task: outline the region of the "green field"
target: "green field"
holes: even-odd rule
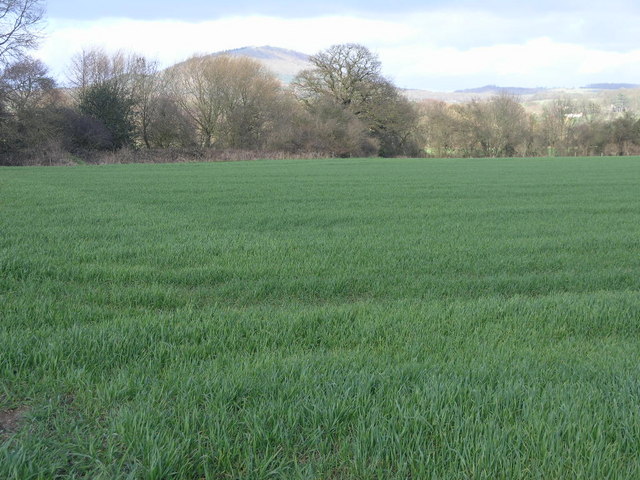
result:
[[[257,161],[237,163],[0,169],[0,413],[0,479],[179,479],[639,479],[640,470],[640,158],[575,159]]]

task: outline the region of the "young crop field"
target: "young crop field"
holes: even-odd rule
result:
[[[509,479],[640,479],[640,158],[570,158],[460,160],[366,159],[0,169],[0,478],[5,479]]]

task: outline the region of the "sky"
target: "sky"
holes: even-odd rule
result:
[[[274,46],[312,54],[339,43],[353,42],[363,44],[380,57],[384,74],[400,87],[441,91],[450,91],[487,85],[527,87],[578,87],[593,83],[640,83],[640,36],[636,26],[640,24],[640,3],[636,0],[541,0],[537,1],[407,0],[350,0],[314,2],[289,1],[265,2],[250,0],[219,1],[111,0],[105,1],[47,0],[45,37],[34,55],[44,61],[59,80],[64,81],[64,72],[72,56],[83,48],[103,47],[109,51],[124,50],[143,54],[167,66],[197,53],[209,53],[248,46]]]

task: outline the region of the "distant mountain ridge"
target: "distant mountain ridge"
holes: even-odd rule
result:
[[[284,84],[288,84],[300,71],[314,67],[309,61],[310,55],[293,50],[270,46],[249,46],[211,53],[211,56],[229,55],[235,57],[246,57],[258,61],[275,74]],[[486,98],[503,93],[520,97],[532,97],[538,95],[552,95],[556,92],[564,92],[577,89],[550,88],[542,87],[533,88],[517,87],[502,87],[495,85],[486,85],[481,87],[459,90],[452,92],[434,92],[421,89],[402,89],[403,94],[412,100],[434,99],[457,103],[467,101],[477,97]],[[640,85],[625,83],[597,83],[581,87],[576,91],[585,91],[589,90],[604,91],[623,89],[640,88]]]
[[[520,87],[502,87],[494,85],[487,85],[482,87],[459,90],[457,90],[453,93],[466,94],[497,94],[504,93],[517,96],[533,95],[554,89],[545,87],[528,88]],[[639,88],[640,85],[636,84],[622,83],[597,83],[595,84],[590,84],[579,88],[583,89],[596,90],[609,90],[630,89]]]
[[[511,87],[501,87],[494,85],[486,85],[486,86],[475,88],[470,89],[456,90],[455,93],[465,93],[463,94],[474,93],[482,94],[489,93],[498,94],[502,93],[519,96],[520,95],[533,95],[547,90],[549,89],[541,87],[535,88]]]
[[[586,89],[601,90],[611,90],[628,89],[632,89],[639,88],[640,85],[636,84],[622,83],[598,83],[594,84],[589,84],[582,88]]]

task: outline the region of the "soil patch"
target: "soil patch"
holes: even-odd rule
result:
[[[0,440],[5,440],[12,434],[18,431],[22,423],[25,414],[29,411],[29,407],[21,407],[16,409],[10,410],[0,411]]]

